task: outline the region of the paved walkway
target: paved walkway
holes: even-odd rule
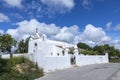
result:
[[[73,68],[69,69],[63,70],[52,72],[41,78],[35,80],[120,80],[120,64],[116,63],[110,63],[108,64],[100,64],[85,66]]]

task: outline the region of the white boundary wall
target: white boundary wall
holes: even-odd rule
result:
[[[44,65],[43,65],[45,72],[53,71],[58,69],[62,69],[69,68],[71,66],[70,62],[70,58],[68,57],[44,57],[44,61],[43,59]]]
[[[94,64],[107,63],[109,63],[108,56],[107,52],[105,55],[80,55],[76,56],[76,64],[79,66],[87,65]]]
[[[25,57],[29,57],[29,54],[28,53],[24,53],[22,54],[13,54],[13,57],[17,57],[21,56]],[[4,59],[10,58],[10,54],[4,54],[6,55],[2,55],[1,58],[6,58]]]
[[[29,56],[29,59],[37,63],[39,67],[43,68],[45,72],[53,71],[58,69],[62,69],[69,68],[71,65],[70,60],[70,56],[43,56],[44,54],[38,52],[34,53],[36,55],[33,55]],[[32,56],[32,57],[31,58],[31,56]]]
[[[58,69],[62,69],[69,68],[71,67],[71,63],[70,61],[71,57],[70,55],[64,56],[43,56],[42,53],[36,52],[38,53],[31,54],[25,53],[27,54],[13,54],[13,57],[23,56],[28,58],[32,61],[38,64],[39,67],[44,69],[45,72],[53,71]],[[107,63],[109,63],[108,56],[107,52],[106,55],[76,55],[76,65],[79,66],[94,64]],[[10,58],[10,55],[8,54],[4,55],[2,55],[2,58]]]

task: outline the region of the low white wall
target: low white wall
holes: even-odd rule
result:
[[[87,65],[94,64],[105,63],[109,63],[108,57],[107,53],[106,55],[80,55],[76,56],[76,64],[79,66]]]
[[[6,58],[4,59],[9,58],[10,58],[10,54],[4,54],[6,55],[1,55],[1,58]]]
[[[25,53],[23,54],[13,54],[13,57],[18,57],[22,56],[25,57],[29,57],[29,54]],[[10,54],[4,54],[6,55],[2,55],[1,58],[6,58],[4,59],[10,58]]]
[[[71,57],[71,55],[65,56],[44,56],[44,54],[39,52],[31,54],[25,53],[27,54],[13,54],[13,57],[23,56],[28,58],[32,61],[38,64],[39,67],[44,69],[45,72],[53,71],[58,69],[62,69],[71,67],[71,61],[70,63]],[[108,56],[108,54],[104,55],[76,55],[76,65],[80,66],[94,64],[105,63],[109,63]],[[10,58],[10,55],[8,54],[4,55],[2,55],[2,58]]]
[[[43,65],[45,72],[53,71],[59,69],[69,68],[71,66],[70,62],[70,58],[67,56],[68,57],[64,56],[66,57],[62,56],[64,57],[60,56],[62,57],[57,56],[59,57],[44,57],[44,61],[43,59],[44,65]]]
[[[56,56],[52,55],[54,56],[45,55],[47,56],[44,55],[45,53],[38,51],[38,52],[31,54],[29,54],[29,59],[34,62],[38,64],[39,67],[44,69],[45,72],[53,71],[57,69],[61,69],[68,68],[71,66],[70,61],[70,56],[61,56],[63,55]]]

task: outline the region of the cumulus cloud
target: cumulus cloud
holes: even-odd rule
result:
[[[75,43],[82,42],[87,44],[91,46],[99,45],[104,44],[109,44],[113,46],[118,49],[120,49],[120,40],[111,40],[111,38],[110,37],[106,35],[105,31],[100,27],[96,27],[90,24],[89,24],[85,26],[85,30],[82,32],[80,32],[79,27],[77,25],[69,26],[70,27],[66,26],[63,27],[57,26],[54,24],[50,24],[42,23],[38,21],[35,19],[31,19],[30,21],[26,20],[16,23],[17,26],[19,26],[15,29],[8,29],[6,33],[11,34],[13,38],[15,38],[17,40],[25,39],[31,35],[34,35],[35,33],[36,28],[38,28],[38,31],[40,35],[45,34],[47,35],[49,39],[63,41],[71,43]],[[4,31],[2,30],[0,30],[1,33],[4,33]]]
[[[108,22],[106,25],[106,30],[110,30],[111,28],[112,22]]]
[[[15,25],[18,25],[18,28],[14,29],[8,29],[7,33],[12,35],[15,39],[19,40],[24,38],[24,39],[29,36],[35,33],[35,29],[38,28],[39,30],[39,34],[42,35],[40,34],[45,34],[50,38],[61,41],[71,42],[74,41],[74,38],[77,34],[79,29],[78,26],[74,25],[70,27],[66,27],[60,28],[62,27],[57,26],[54,24],[47,24],[38,22],[36,19],[32,19],[29,21],[25,20],[21,22],[19,22]]]
[[[100,42],[100,41],[104,42],[112,40],[109,38],[111,37],[108,37],[102,28],[93,26],[94,25],[89,24],[87,25],[86,25],[85,29],[81,36],[82,41],[83,40],[86,40],[96,42]]]
[[[108,42],[112,39],[111,38],[107,36],[103,29],[99,27],[96,27],[90,24],[86,25],[85,30],[82,32],[80,32],[79,27],[76,25],[68,26],[60,27],[62,26],[57,26],[54,24],[50,24],[42,23],[38,21],[35,19],[31,19],[30,21],[26,20],[16,23],[17,26],[19,26],[15,29],[9,29],[8,28],[7,33],[12,35],[12,37],[18,40],[25,39],[29,36],[32,35],[36,34],[35,33],[36,28],[38,28],[39,31],[38,31],[40,35],[45,34],[47,35],[49,39],[57,40],[62,41],[73,43],[83,42],[88,44],[91,45],[95,45],[95,44]]]
[[[74,42],[74,39],[79,32],[78,29],[79,31],[79,27],[76,25],[74,25],[70,27],[63,27],[54,37],[54,39],[67,42]]]
[[[6,33],[10,34],[11,36],[17,40],[21,39],[21,35],[19,34],[17,29],[8,29]]]
[[[16,7],[21,8],[22,6],[22,0],[4,0],[4,2],[5,2],[9,5],[13,7]]]
[[[25,20],[21,22],[20,22],[16,24],[20,27],[16,28],[18,29],[18,33],[26,34],[30,34],[28,33],[33,34],[34,33],[36,28],[40,29],[39,30],[39,33],[42,34],[44,33],[48,35],[54,35],[59,31],[59,27],[55,27],[57,26],[54,24],[47,24],[38,22],[36,19],[32,19],[29,21]],[[28,31],[28,29],[29,29],[29,30]]]
[[[0,13],[0,22],[2,22],[9,21],[9,20],[8,16],[7,16],[2,13]]]

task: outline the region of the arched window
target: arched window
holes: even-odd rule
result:
[[[59,53],[57,53],[57,56],[59,56]]]
[[[37,47],[37,43],[35,43],[34,46]]]

